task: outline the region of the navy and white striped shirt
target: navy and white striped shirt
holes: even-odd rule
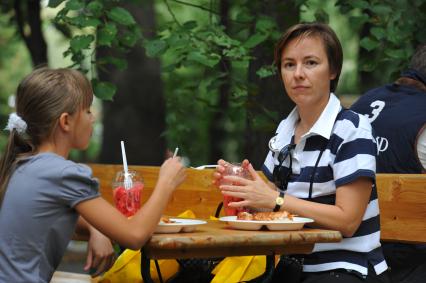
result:
[[[342,108],[338,99],[334,94],[330,94],[329,102],[312,128],[302,136],[292,154],[292,173],[287,190],[287,194],[303,199],[308,199],[311,176],[321,150],[325,149],[321,157],[313,180],[312,201],[331,205],[335,205],[336,188],[354,181],[360,177],[369,177],[375,184],[376,156],[376,147],[370,124],[366,118],[349,110],[345,110],[338,116]],[[374,185],[368,206],[358,229],[352,237],[347,237],[338,243],[315,244],[313,253],[304,257],[304,272],[317,272],[342,268],[356,271],[366,276],[368,272],[368,264],[373,265],[377,274],[384,272],[388,268],[383,256],[380,244],[380,227],[378,202],[376,189]],[[296,107],[278,127],[274,148],[281,148],[291,143],[299,116]],[[271,180],[274,167],[279,165],[278,154],[269,151],[263,167],[264,174]],[[289,167],[289,158],[287,158],[282,165],[284,169]]]

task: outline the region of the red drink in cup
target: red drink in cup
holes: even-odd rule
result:
[[[114,203],[116,207],[121,213],[127,217],[133,216],[140,208],[140,196],[144,186],[142,178],[134,171],[129,171],[129,178],[132,180],[130,188],[125,188],[124,181],[124,172],[121,171],[117,173],[116,178],[113,183],[113,195]]]
[[[237,176],[248,179],[251,179],[251,176],[247,168],[242,167],[240,163],[228,163],[225,167],[225,171],[223,172],[223,176]],[[231,202],[238,202],[243,200],[243,199],[235,197],[229,196],[224,195],[223,204],[225,215],[230,216],[236,216],[239,212],[246,211],[248,210],[245,207],[239,208],[230,207],[227,205]],[[223,181],[222,179],[221,184],[227,184],[234,185],[234,183],[230,183]]]

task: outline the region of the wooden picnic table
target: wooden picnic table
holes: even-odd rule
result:
[[[315,243],[324,243],[339,242],[342,237],[339,231],[306,228],[296,231],[272,231],[264,230],[254,231],[236,230],[231,228],[224,222],[208,220],[206,225],[200,225],[196,231],[189,233],[154,234],[150,240],[144,247],[142,253],[142,275],[145,283],[152,282],[149,271],[150,259],[174,259],[197,258],[212,258],[234,256],[257,255],[269,255],[269,273],[271,268],[273,273],[273,259],[276,254],[307,254],[312,252]]]

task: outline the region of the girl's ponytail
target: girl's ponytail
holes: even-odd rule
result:
[[[26,124],[24,125],[25,122],[18,116],[14,113],[12,113],[9,118],[9,122],[6,129],[10,131],[9,139],[4,153],[0,161],[0,208],[3,201],[7,186],[11,175],[20,159],[29,155],[33,152],[33,147],[29,139],[24,137],[26,128]]]

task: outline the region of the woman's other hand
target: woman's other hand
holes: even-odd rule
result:
[[[115,257],[114,250],[112,245],[110,239],[94,228],[89,228],[90,234],[87,250],[87,254],[86,263],[84,267],[84,270],[89,272],[92,277],[95,277],[110,269],[114,263]]]
[[[229,206],[237,208],[241,207],[245,207],[273,209],[275,206],[275,200],[279,194],[277,191],[272,189],[270,184],[263,180],[250,163],[246,160],[244,160],[242,165],[247,167],[250,173],[252,180],[250,180],[236,176],[221,176],[227,183],[231,183],[234,185],[220,185],[219,187],[221,190],[222,194],[230,196],[245,199],[242,201],[229,203]]]

